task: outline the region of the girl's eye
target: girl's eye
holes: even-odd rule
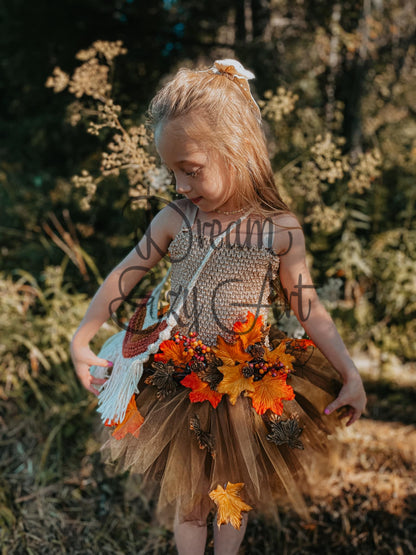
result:
[[[200,169],[190,172],[185,172],[186,175],[192,177],[196,177],[200,171]]]

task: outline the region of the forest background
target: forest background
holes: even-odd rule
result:
[[[262,108],[276,183],[304,226],[312,271],[318,290],[362,372],[368,394],[368,413],[342,437],[343,450],[328,482],[310,501],[316,523],[307,525],[285,511],[278,530],[253,517],[241,553],[414,553],[416,532],[415,446],[416,256],[415,204],[416,200],[416,86],[415,5],[409,0],[314,1],[256,0],[175,0],[41,1],[5,0],[0,6],[0,213],[0,543],[3,553],[174,553],[171,535],[157,527],[137,487],[125,476],[113,476],[101,466],[94,435],[96,401],[79,386],[69,359],[68,343],[101,279],[132,248],[159,206],[156,201],[144,203],[137,198],[147,192],[168,198],[173,190],[167,174],[161,169],[145,128],[145,113],[149,101],[161,83],[181,66],[210,65],[216,58],[238,58],[257,75],[252,89]],[[139,286],[139,293],[147,289],[165,269],[164,264]],[[108,323],[97,340],[97,345],[116,328]],[[291,319],[287,331],[300,332]]]

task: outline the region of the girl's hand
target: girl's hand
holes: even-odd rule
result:
[[[72,342],[70,351],[76,373],[83,386],[89,391],[96,395],[99,395],[99,390],[94,387],[105,383],[107,379],[96,378],[90,373],[89,368],[94,365],[105,367],[111,367],[113,362],[97,357],[91,350],[88,345],[78,345]]]
[[[344,416],[348,416],[350,417],[346,425],[349,426],[359,419],[365,409],[367,400],[365,392],[361,378],[358,373],[357,373],[347,379],[340,391],[337,398],[331,403],[327,407],[324,412],[328,414],[341,407],[348,405],[349,409]]]

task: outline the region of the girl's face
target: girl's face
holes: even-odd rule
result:
[[[232,173],[218,153],[210,151],[203,147],[202,143],[190,138],[186,131],[187,118],[183,117],[160,125],[156,128],[155,137],[156,147],[162,160],[170,170],[174,172],[177,192],[185,196],[205,212],[209,212],[217,210],[226,211],[238,208],[238,200],[235,194],[235,186]]]

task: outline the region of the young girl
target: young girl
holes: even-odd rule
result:
[[[156,495],[158,516],[164,525],[173,527],[179,554],[204,554],[209,511],[217,509],[214,538],[215,554],[236,554],[244,534],[250,509],[274,515],[277,506],[289,503],[303,516],[308,517],[302,495],[307,489],[307,476],[313,461],[329,455],[327,435],[340,423],[340,409],[348,416],[347,426],[355,422],[365,409],[366,399],[361,379],[330,317],[317,297],[305,260],[305,245],[302,229],[276,190],[266,146],[259,109],[250,92],[248,80],[254,76],[234,60],[219,60],[208,70],[194,71],[183,69],[156,95],[149,108],[161,161],[174,173],[177,192],[185,197],[164,207],[153,220],[144,238],[107,277],[97,292],[71,343],[72,360],[82,384],[97,396],[116,375],[116,362],[110,379],[94,377],[89,368],[113,365],[90,350],[89,341],[143,276],[168,252],[171,259],[170,321],[176,321],[169,338],[155,343],[157,352],[148,359],[127,407],[104,422],[111,427],[105,450],[110,460],[117,460],[120,469],[141,473],[148,492]],[[269,330],[267,325],[272,284],[277,282],[311,340],[297,340]],[[134,346],[134,330],[128,330],[130,344]]]

